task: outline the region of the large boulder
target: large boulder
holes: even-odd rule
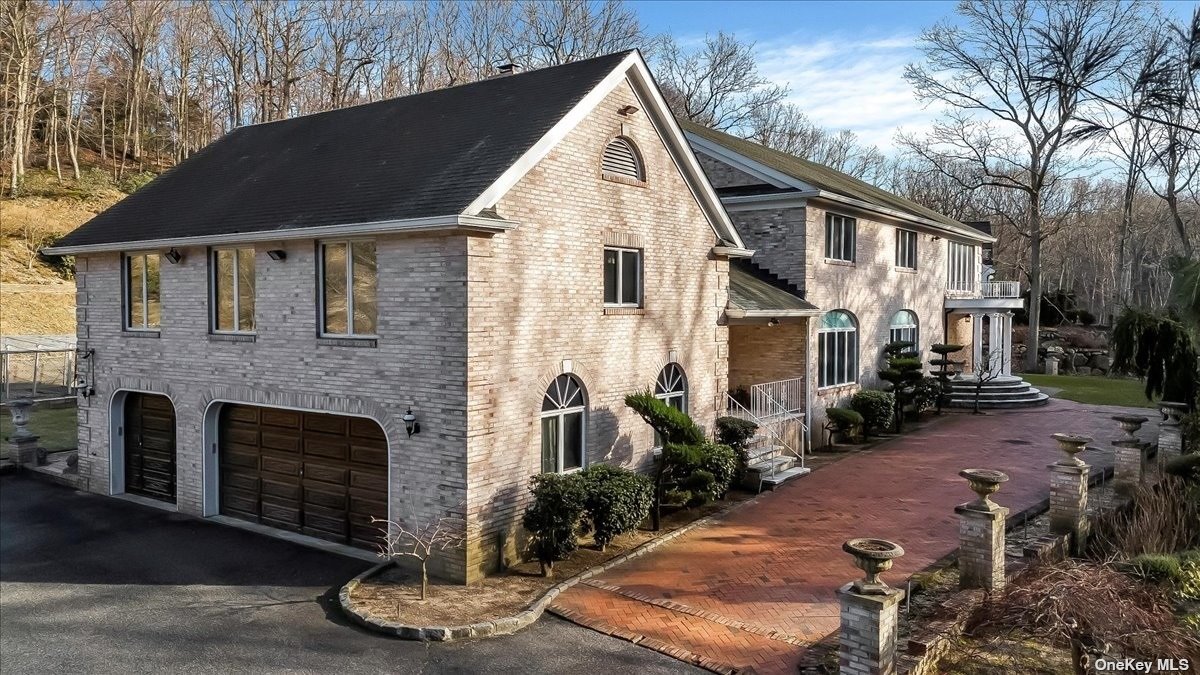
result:
[[[1106,354],[1100,354],[1092,357],[1088,363],[1090,367],[1099,371],[1104,374],[1108,373],[1112,366],[1112,358]]]
[[[1077,353],[1072,356],[1072,366],[1077,369],[1087,366],[1089,362],[1089,357],[1085,354]]]

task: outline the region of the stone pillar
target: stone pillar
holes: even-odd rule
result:
[[[1048,353],[1045,358],[1044,363],[1045,365],[1043,374],[1055,376],[1059,374],[1059,362],[1057,357],[1058,356],[1052,353]]]
[[[1116,415],[1111,418],[1118,423],[1124,433],[1123,437],[1113,442],[1115,448],[1114,469],[1114,488],[1119,494],[1130,495],[1145,479],[1146,460],[1150,445],[1137,438],[1136,433],[1147,420],[1146,416]]]
[[[29,420],[29,414],[34,402],[26,397],[10,401],[9,406],[13,421],[13,431],[10,435],[10,459],[20,465],[35,464],[38,436],[31,433],[26,426]]]
[[[1003,329],[1003,314],[999,313],[991,313],[989,316],[989,345],[988,370],[993,376],[998,375],[1002,372],[1002,358],[1004,346]]]
[[[1002,590],[1005,584],[1005,527],[1009,509],[1001,506],[990,500],[989,496],[999,489],[1000,484],[1008,480],[1008,476],[1002,472],[984,469],[966,469],[959,474],[967,479],[972,489],[978,496],[978,500],[957,506],[955,510],[960,519],[959,533],[960,543],[958,561],[961,588],[982,588],[989,591]]]
[[[1012,328],[1013,312],[1007,312],[1002,315],[1002,331],[1001,374],[1004,376],[1011,376],[1012,354]]]
[[[1050,528],[1053,533],[1070,535],[1072,553],[1079,554],[1086,543],[1089,527],[1087,516],[1087,497],[1090,466],[1078,459],[1075,455],[1083,450],[1092,439],[1088,437],[1054,433],[1053,438],[1058,442],[1060,449],[1067,453],[1067,458],[1049,466],[1051,471],[1050,510]]]
[[[1158,459],[1161,465],[1165,465],[1169,461],[1182,455],[1183,450],[1181,426],[1181,421],[1187,410],[1186,404],[1164,401],[1159,404],[1164,419],[1159,426],[1158,449]]]
[[[983,347],[983,326],[982,322],[984,314],[979,313],[971,313],[972,333],[972,360],[970,370],[974,371],[982,361]]]
[[[898,606],[904,595],[904,591],[889,587],[879,579],[879,573],[890,568],[893,559],[903,554],[903,549],[893,542],[875,539],[856,539],[845,542],[843,549],[855,556],[855,564],[867,573],[865,578],[845,585],[838,590],[840,604],[839,673],[855,675],[890,675],[896,672],[898,632]]]

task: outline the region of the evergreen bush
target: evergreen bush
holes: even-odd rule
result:
[[[595,542],[602,551],[617,536],[634,530],[649,515],[653,500],[653,485],[649,478],[624,468],[603,464],[596,464],[578,473],[584,489],[584,512],[585,522],[591,531]]]
[[[534,501],[526,508],[522,523],[531,536],[533,553],[541,563],[544,576],[551,576],[553,572],[553,563],[567,558],[578,548],[577,531],[584,509],[586,494],[583,483],[578,474],[565,474],[547,473],[533,476],[530,488]]]
[[[853,395],[850,402],[851,409],[859,413],[863,420],[863,429],[864,437],[868,437],[870,433],[885,430],[891,422],[892,417],[895,406],[895,401],[893,393],[874,390],[864,390]]]
[[[831,407],[826,409],[826,417],[828,418],[830,427],[835,433],[840,433],[847,438],[853,438],[855,428],[861,428],[864,422],[863,416],[859,413],[853,410],[843,408]]]

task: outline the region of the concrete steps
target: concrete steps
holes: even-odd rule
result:
[[[1011,376],[991,381],[984,382],[976,394],[976,383],[970,379],[951,381],[949,408],[974,408],[977,394],[980,409],[1004,409],[1042,406],[1048,404],[1049,396],[1018,377]]]
[[[761,445],[750,447],[747,452],[747,464],[742,483],[745,489],[756,492],[764,488],[772,489],[786,481],[808,473],[809,469],[796,466],[796,458],[789,454],[785,454],[781,446],[765,443]]]

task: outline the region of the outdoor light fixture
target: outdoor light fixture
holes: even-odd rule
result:
[[[286,260],[287,255],[285,250],[277,249],[273,249],[267,251],[268,256],[273,260],[277,261],[281,261]]]
[[[176,264],[180,262],[183,258],[182,254],[173,247],[163,255],[171,264]]]
[[[416,421],[416,417],[410,407],[406,411],[402,418],[408,435],[410,437],[420,432],[420,423]]]
[[[777,318],[773,318],[768,321],[767,325],[771,327],[777,326],[780,325],[780,322]]]
[[[636,106],[630,105],[626,105],[619,109],[619,114],[626,116],[631,116],[639,110]]]

